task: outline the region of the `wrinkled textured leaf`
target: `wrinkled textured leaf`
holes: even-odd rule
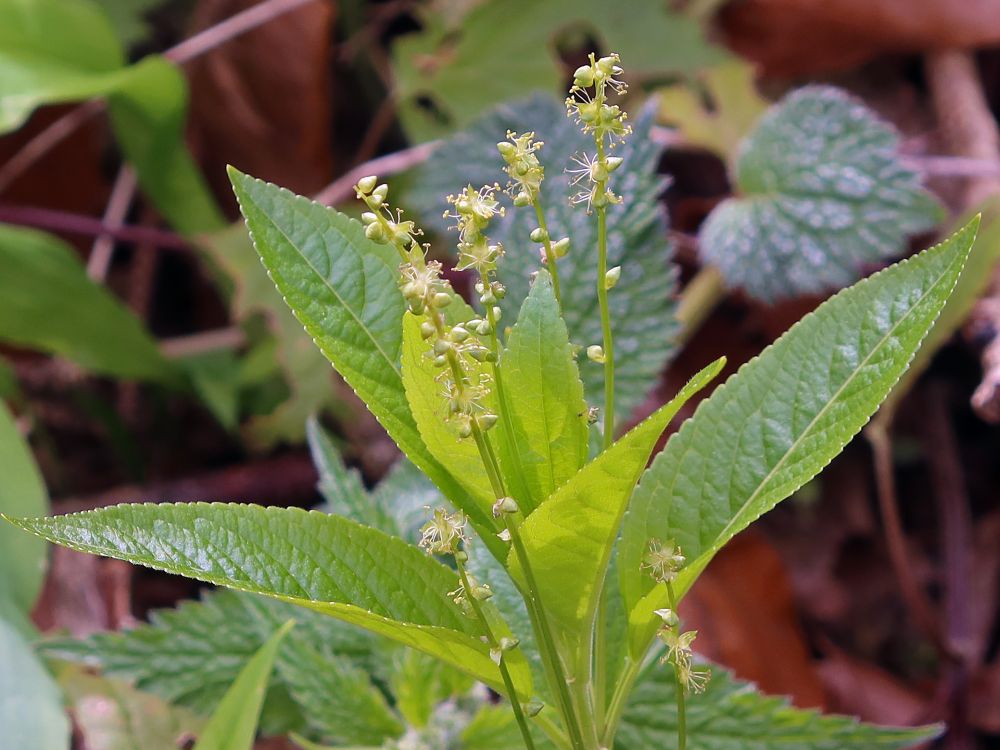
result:
[[[423,15],[423,31],[400,38],[393,48],[394,68],[401,101],[401,120],[413,140],[421,141],[440,136],[452,129],[466,126],[486,108],[529,91],[543,90],[550,94],[563,94],[565,75],[557,50],[559,39],[570,29],[588,34],[598,49],[621,52],[630,75],[656,77],[695,69],[723,58],[723,54],[705,44],[700,24],[654,0],[633,0],[626,4],[600,2],[596,0],[549,0],[543,4],[528,0],[490,0],[486,2],[451,5],[446,14],[432,8]]]
[[[62,699],[58,688],[25,639],[8,621],[0,617],[0,684],[0,723],[3,746],[20,750],[67,750],[70,746],[70,731],[69,722],[62,708]]]
[[[931,738],[941,731],[936,727],[904,728],[881,727],[862,723],[851,717],[832,715],[792,707],[786,698],[766,696],[756,691],[753,685],[736,679],[723,669],[712,666],[712,676],[705,693],[687,701],[688,747],[692,750],[865,750],[877,748],[905,748]],[[615,748],[668,748],[676,744],[677,726],[674,679],[670,668],[654,665],[640,679],[624,713],[615,744]]]
[[[501,358],[501,371],[508,403],[505,417],[510,419],[515,439],[514,450],[519,451],[518,462],[533,501],[522,503],[528,513],[573,476],[586,462],[588,455],[588,416],[578,369],[549,276],[544,271],[539,273],[511,331]]]
[[[404,453],[476,522],[490,523],[480,507],[470,501],[452,476],[435,459],[424,444],[406,399],[401,372],[403,298],[397,287],[398,258],[392,248],[367,240],[358,221],[277,187],[230,169],[230,176],[255,245],[277,288],[316,344],[373,413]]]
[[[107,17],[92,3],[69,0],[0,0],[0,133],[18,129],[37,106],[106,96],[113,126],[127,159],[134,164],[142,187],[173,226],[186,234],[221,228],[223,218],[183,142],[183,129],[187,106],[187,88],[182,74],[162,57],[152,56],[126,68],[123,50]]]
[[[563,169],[576,166],[569,160],[578,152],[593,152],[593,145],[566,116],[564,106],[554,98],[538,95],[500,107],[442,145],[419,174],[420,193],[413,196],[427,225],[441,228],[445,194],[455,192],[468,182],[474,185],[493,183],[504,177],[495,144],[510,129],[518,132],[533,131],[546,144],[538,154],[547,171],[541,192],[548,228],[553,237],[571,236],[572,244],[569,254],[558,262],[564,316],[572,343],[583,347],[603,340],[597,303],[596,217],[587,215],[584,206],[571,206],[569,200],[577,191]],[[609,296],[616,351],[616,401],[619,414],[624,420],[653,387],[673,349],[675,282],[664,214],[657,200],[664,181],[656,174],[660,148],[650,136],[656,108],[648,105],[635,120],[631,137],[616,153],[626,160],[612,178],[612,186],[625,200],[608,211],[609,267],[622,265],[621,278]],[[539,246],[528,239],[536,221],[533,209],[509,209],[506,217],[495,224],[489,236],[503,244],[507,252],[501,263],[500,278],[509,290],[501,304],[505,320],[514,320],[522,302],[528,295],[531,275],[539,268]],[[585,360],[580,371],[589,404],[603,404],[603,367]]]
[[[177,750],[185,739],[196,735],[205,722],[186,710],[170,705],[158,697],[141,692],[122,682],[89,675],[78,669],[64,671],[59,677],[59,683],[67,697],[76,723],[88,750]]]
[[[295,622],[289,621],[275,632],[248,661],[224,696],[198,738],[194,750],[252,750],[261,710],[279,646]]]
[[[720,269],[729,285],[741,287],[753,296],[766,301],[846,286],[858,278],[865,264],[882,261],[905,250],[907,236],[931,228],[941,216],[936,200],[921,187],[921,174],[903,164],[897,155],[898,133],[863,104],[841,90],[826,86],[809,86],[793,92],[769,111],[742,145],[734,172],[739,196],[721,203],[710,215],[699,233],[703,257]]]
[[[306,432],[313,462],[319,475],[317,488],[326,501],[321,510],[343,516],[390,533],[396,533],[394,525],[371,499],[358,470],[348,469],[330,437],[315,418],[311,417],[307,423]]]
[[[28,445],[20,433],[9,410],[0,400],[0,465],[3,469],[3,478],[0,482],[0,512],[21,516],[39,516],[47,513],[49,507],[47,491]],[[30,611],[41,590],[45,574],[47,557],[46,552],[47,545],[41,540],[20,534],[5,524],[0,530],[0,597],[25,614]]]
[[[291,508],[264,508],[252,505],[190,503],[186,504],[126,505],[52,518],[8,520],[26,530],[73,549],[116,558],[227,587],[270,596],[321,612],[439,657],[491,685],[503,684],[472,619],[464,617],[447,594],[455,585],[454,572],[404,542],[341,517]],[[511,659],[512,672],[519,691],[531,693],[527,667]]]
[[[725,364],[721,358],[696,374],[676,396],[593,460],[537,508],[523,523],[520,532],[538,584],[540,596],[551,616],[569,637],[581,642],[588,636],[622,518],[633,490],[661,434],[685,402],[713,379]],[[512,576],[523,581],[523,571],[512,551],[508,563]]]
[[[674,584],[681,596],[720,548],[735,535],[822,470],[862,428],[902,374],[954,288],[976,235],[977,219],[943,243],[875,275],[836,295],[802,320],[711,395],[671,440],[639,482],[625,521],[621,549],[622,588],[631,616],[633,657],[641,653],[656,627],[653,610],[665,605],[665,590],[639,569],[649,539],[676,541],[689,561]]]
[[[43,232],[0,225],[0,263],[4,270],[0,277],[0,340],[63,356],[96,373],[173,384],[181,383],[177,369],[162,356],[156,343],[131,311],[105,289],[88,278],[85,269],[72,249],[60,240]]]

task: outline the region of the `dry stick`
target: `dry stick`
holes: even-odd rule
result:
[[[186,63],[237,37],[307,4],[322,0],[265,0],[259,4],[238,13],[202,31],[163,52],[164,57],[178,64]],[[104,109],[106,103],[100,99],[93,99],[76,107],[33,138],[0,169],[0,194],[39,159],[60,143],[91,117]]]
[[[117,176],[101,223],[111,231],[121,229],[135,195],[137,184],[135,171],[129,165],[123,165]],[[103,231],[96,238],[87,262],[87,275],[94,280],[102,283],[107,275],[112,259],[115,243],[115,236]]]
[[[55,232],[95,237],[105,235],[120,241],[136,243],[147,243],[160,249],[175,251],[187,251],[191,249],[190,242],[176,233],[149,227],[130,225],[115,227],[107,225],[100,219],[80,214],[44,208],[0,204],[0,222],[42,229]]]
[[[323,189],[313,197],[314,201],[326,205],[334,205],[354,196],[354,185],[362,178],[371,174],[386,176],[404,171],[424,162],[438,145],[439,141],[431,141],[373,159],[353,168]]]

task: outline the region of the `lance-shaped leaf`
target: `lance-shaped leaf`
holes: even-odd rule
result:
[[[540,590],[540,597],[553,618],[570,638],[584,638],[594,615],[616,537],[630,496],[662,432],[686,401],[715,377],[724,365],[724,358],[714,362],[694,376],[676,396],[584,467],[531,514],[519,529]],[[512,550],[508,562],[511,574],[524,583],[523,571]]]
[[[836,295],[807,316],[720,387],[670,441],[638,483],[624,526],[620,574],[632,626],[632,656],[641,654],[657,626],[653,610],[666,605],[665,589],[639,569],[650,539],[678,543],[688,561],[674,585],[681,596],[716,553],[733,536],[811,479],[831,461],[866,423],[906,368],[954,288],[975,237],[979,220],[975,220],[945,242],[877,274]]]
[[[397,285],[399,258],[392,248],[368,240],[360,223],[340,213],[230,168],[230,177],[254,244],[275,285],[314,341],[407,456],[439,486],[446,495],[476,519],[477,507],[425,446],[407,401],[401,375],[402,328],[400,322],[406,305]]]
[[[574,475],[585,464],[588,453],[588,416],[578,369],[549,274],[540,271],[521,309],[517,321],[510,334],[501,359],[501,375],[507,400],[505,416],[513,427],[514,445],[509,449],[518,452],[517,466],[522,470],[531,501],[522,503],[528,513]]]
[[[562,102],[548,96],[538,95],[501,106],[440,147],[420,172],[420,192],[412,197],[421,209],[425,223],[442,229],[443,196],[470,182],[474,185],[493,183],[502,177],[496,143],[510,129],[518,132],[533,131],[545,145],[537,154],[546,171],[541,193],[548,228],[553,238],[571,237],[570,253],[558,261],[563,316],[573,344],[584,347],[602,341],[600,314],[597,304],[596,217],[569,200],[580,190],[564,170],[578,168],[573,156],[593,152],[593,144],[567,117]],[[665,215],[657,198],[665,183],[656,170],[662,148],[650,134],[655,121],[655,105],[649,105],[636,116],[631,137],[615,153],[625,160],[611,179],[611,187],[624,198],[620,205],[608,208],[609,267],[621,265],[621,278],[609,295],[616,350],[616,403],[624,420],[655,384],[673,350],[675,281]],[[501,242],[506,250],[499,273],[508,291],[501,303],[504,318],[513,320],[529,292],[531,276],[539,269],[539,245],[528,236],[538,223],[532,208],[514,208],[490,228],[491,240]],[[582,363],[580,373],[589,403],[603,404],[603,368],[589,361]]]
[[[265,694],[270,680],[279,646],[289,631],[294,625],[294,621],[289,621],[276,631],[248,661],[226,693],[199,737],[193,750],[252,750]]]
[[[465,617],[447,594],[455,585],[455,573],[403,541],[345,518],[292,508],[264,508],[252,505],[191,503],[126,505],[52,518],[6,520],[48,540],[81,551],[112,557],[235,589],[262,594],[313,609],[431,654],[494,686],[503,684],[472,619]],[[514,657],[509,661],[518,691],[531,694],[527,665]]]
[[[932,738],[940,732],[940,727],[896,728],[861,723],[852,717],[821,714],[817,711],[793,708],[786,698],[768,696],[757,692],[752,684],[736,679],[723,669],[712,667],[712,676],[704,693],[687,702],[688,747],[693,750],[893,750],[912,746]],[[669,748],[677,741],[677,723],[675,681],[670,667],[653,665],[641,676],[625,710],[615,743],[615,748]]]
[[[729,285],[741,287],[758,299],[771,300],[842,287],[858,278],[864,265],[884,260],[905,250],[907,236],[931,228],[940,217],[940,208],[931,195],[922,189],[920,173],[904,164],[897,153],[898,133],[859,101],[831,86],[811,86],[793,92],[763,117],[754,132],[743,142],[734,171],[738,196],[723,202],[712,212],[700,231],[703,256],[720,269]]]

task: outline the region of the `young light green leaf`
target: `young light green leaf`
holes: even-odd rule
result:
[[[187,87],[179,70],[162,57],[153,56],[126,68],[123,49],[106,17],[93,3],[62,0],[0,0],[0,133],[18,129],[37,106],[107,96],[112,124],[126,157],[135,165],[140,183],[165,217],[181,232],[194,233],[222,227],[223,218],[182,140],[187,103]]]
[[[225,695],[199,737],[193,750],[252,750],[261,710],[279,646],[295,622],[289,621],[276,631],[255,654],[241,671]]]
[[[437,378],[441,370],[433,365],[431,346],[421,337],[420,327],[421,319],[408,312],[402,318],[403,341],[402,366],[402,379],[409,405],[427,450],[445,468],[476,502],[477,514],[473,519],[489,525],[489,510],[496,498],[476,444],[473,439],[460,439],[456,422],[450,419],[443,385]],[[488,373],[488,364],[472,362],[469,375],[474,378]]]
[[[922,189],[920,173],[902,163],[898,155],[898,133],[863,104],[839,89],[827,86],[811,86],[794,91],[766,114],[743,144],[734,170],[739,196],[721,203],[709,216],[699,235],[704,258],[719,268],[729,285],[741,287],[753,296],[766,301],[843,287],[858,278],[864,264],[884,260],[903,251],[907,236],[929,229],[940,219],[940,208],[933,197]]]
[[[661,434],[686,401],[710,382],[725,365],[722,357],[695,375],[676,396],[584,467],[537,508],[523,523],[520,530],[540,591],[540,597],[556,622],[570,638],[586,638],[595,612],[612,551],[629,498]],[[511,553],[508,563],[512,575],[523,582],[523,573],[515,555]]]
[[[821,714],[817,711],[793,708],[785,698],[767,696],[758,692],[752,684],[735,679],[726,670],[713,666],[706,692],[687,702],[688,746],[692,750],[892,750],[909,747],[930,739],[940,733],[940,727],[894,728],[861,723],[852,717]],[[676,684],[670,668],[654,664],[641,676],[625,710],[614,747],[629,748],[664,748],[672,746],[677,737]]]
[[[532,502],[527,497],[523,503],[526,514],[577,473],[588,458],[588,416],[578,369],[549,275],[541,270],[523,305],[503,351],[501,375],[508,400],[506,418],[511,420],[519,461]]]
[[[447,593],[455,587],[455,573],[409,544],[344,518],[293,508],[266,508],[252,505],[191,503],[125,505],[51,518],[6,520],[50,541],[82,551],[120,559],[219,585],[272,597],[324,613],[436,656],[489,684],[500,687],[502,680],[485,644],[480,641],[474,620],[464,617]],[[511,658],[511,669],[519,692],[531,695],[527,666]]]
[[[257,251],[284,299],[327,358],[361,398],[404,453],[435,482],[449,498],[480,523],[489,523],[480,507],[468,500],[465,492],[425,446],[407,400],[401,373],[402,329],[400,323],[405,306],[397,285],[398,258],[390,247],[367,240],[359,221],[230,168],[230,177]]]
[[[3,480],[0,484],[0,512],[21,516],[39,516],[48,513],[48,494],[29,447],[20,432],[4,402],[0,400],[0,464],[3,468]],[[29,613],[43,585],[46,566],[46,545],[42,540],[18,533],[5,524],[0,530],[0,597],[24,613]]]
[[[689,561],[673,585],[681,596],[716,553],[732,537],[816,475],[863,427],[904,371],[955,286],[976,235],[978,220],[973,221],[945,242],[877,274],[836,295],[807,316],[715,392],[671,440],[639,482],[625,521],[621,549],[622,588],[630,611],[632,656],[641,654],[656,628],[654,610],[666,605],[665,589],[639,568],[651,539],[677,543]]]
[[[68,750],[70,746],[70,728],[68,719],[62,707],[62,699],[58,688],[23,636],[6,620],[0,617],[0,684],[0,726],[3,732],[2,740],[3,746],[20,750]]]
[[[60,240],[43,232],[0,225],[0,264],[5,270],[0,276],[0,340],[64,356],[97,373],[177,385],[182,382],[176,368],[162,356],[155,342],[130,310],[103,287],[89,279],[83,266],[72,249]]]

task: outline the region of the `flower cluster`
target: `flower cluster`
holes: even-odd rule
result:
[[[506,136],[507,140],[497,143],[497,148],[506,165],[504,170],[511,180],[509,187],[514,199],[514,205],[520,207],[531,205],[537,200],[544,177],[544,169],[535,153],[544,145],[542,141],[534,141],[535,132],[528,132],[520,135],[508,130]]]
[[[668,647],[660,662],[664,664],[668,663],[673,666],[678,682],[683,690],[687,692],[700,693],[704,691],[710,678],[710,670],[705,667],[695,667],[692,646],[698,631],[681,632],[679,619],[672,609],[661,609],[654,612],[663,620],[657,636]]]
[[[656,581],[662,583],[670,583],[676,579],[677,575],[686,563],[686,559],[672,540],[664,544],[658,540],[654,539],[649,542],[649,548],[641,564],[642,569],[647,570]]]
[[[460,580],[458,588],[448,593],[449,597],[469,616],[475,616],[475,611],[469,597],[478,601],[485,601],[493,596],[493,592],[491,588],[488,584],[481,584],[471,573],[465,573],[469,584],[468,591],[465,584]]]
[[[465,532],[467,520],[463,513],[449,513],[443,508],[438,508],[433,511],[432,518],[422,527],[419,546],[424,549],[430,554],[439,555],[457,555],[467,540]]]
[[[589,64],[579,67],[574,74],[574,83],[566,100],[567,113],[580,125],[583,132],[593,136],[597,155],[579,154],[573,158],[578,167],[567,171],[573,176],[572,184],[581,186],[580,192],[574,197],[574,202],[587,204],[589,210],[593,207],[601,208],[621,202],[621,198],[608,188],[608,178],[622,163],[622,158],[609,156],[608,152],[631,132],[626,113],[617,105],[608,103],[609,90],[617,94],[624,94],[627,85],[617,77],[623,72],[618,55],[614,54],[598,59],[591,53]]]
[[[487,431],[496,423],[498,417],[485,406],[490,389],[489,376],[473,364],[494,359],[496,354],[481,343],[475,334],[488,334],[492,329],[488,321],[475,318],[463,324],[449,325],[444,312],[456,296],[449,282],[443,278],[441,263],[426,260],[426,248],[415,239],[422,233],[409,221],[403,221],[399,212],[393,213],[386,204],[387,186],[377,184],[376,177],[366,177],[355,186],[358,197],[371,209],[362,216],[367,236],[374,241],[395,246],[403,259],[400,268],[400,288],[409,309],[414,315],[426,317],[419,326],[422,337],[430,342],[432,362],[443,371],[437,378],[443,385],[442,394],[447,404],[447,417],[457,423],[459,438],[468,438],[476,429]],[[485,247],[484,253],[499,252],[490,249],[480,231],[499,210],[490,190],[477,192],[470,188],[453,201],[458,213],[461,244],[469,253],[480,252],[476,248]],[[503,291],[499,285],[492,291],[494,304],[498,291],[502,297]]]

